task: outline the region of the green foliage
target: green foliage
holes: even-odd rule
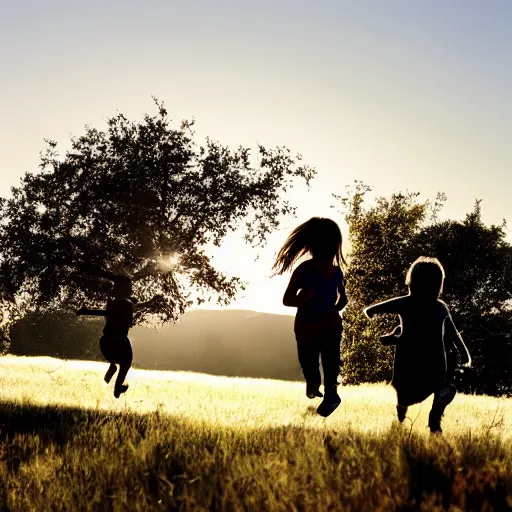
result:
[[[87,127],[85,135],[71,139],[71,148],[63,158],[59,157],[56,141],[48,141],[48,147],[41,157],[40,172],[26,175],[19,186],[12,189],[12,198],[0,200],[0,305],[12,321],[30,312],[45,312],[60,308],[76,308],[84,302],[97,305],[105,300],[110,286],[80,272],[85,268],[98,268],[131,276],[135,284],[135,295],[146,305],[138,310],[136,323],[144,322],[149,315],[163,323],[176,320],[190,303],[189,290],[195,290],[201,302],[206,294],[217,296],[220,304],[227,304],[243,285],[239,278],[227,276],[215,269],[204,249],[210,244],[219,246],[228,233],[245,225],[247,242],[254,244],[263,243],[268,233],[278,226],[280,217],[294,212],[294,208],[283,195],[298,179],[310,182],[316,171],[300,163],[300,156],[292,157],[288,149],[258,147],[258,167],[252,167],[250,150],[242,147],[233,150],[207,138],[205,146],[197,147],[193,140],[192,122],[184,121],[176,128],[171,127],[165,107],[155,99],[158,110],[156,116],[145,115],[142,122],[131,122],[121,113],[109,119],[106,132]]]
[[[9,354],[28,356],[47,356],[67,359],[103,360],[98,346],[105,319],[96,317],[78,317],[73,312],[57,311],[50,314],[31,313],[11,326],[10,337]]]
[[[443,297],[448,304],[473,357],[474,371],[461,383],[464,390],[496,395],[512,393],[512,386],[508,374],[508,362],[512,354],[512,266],[512,247],[506,240],[505,226],[486,226],[482,221],[479,201],[463,221],[440,221],[437,216],[446,199],[442,193],[433,201],[420,201],[417,193],[394,194],[389,198],[379,197],[371,207],[364,202],[370,188],[359,182],[349,189],[346,197],[334,196],[340,201],[346,215],[351,245],[350,264],[347,274],[347,287],[351,302],[344,315],[345,336],[343,349],[345,376],[347,383],[377,382],[391,378],[393,349],[379,344],[378,337],[397,325],[397,318],[391,316],[369,321],[363,314],[363,308],[378,301],[409,292],[404,282],[406,273],[411,263],[420,255],[437,257],[445,268],[446,276]]]
[[[396,318],[378,318],[369,323],[363,312],[364,307],[380,300],[405,293],[405,273],[412,260],[413,247],[408,242],[419,233],[428,215],[428,204],[417,203],[417,194],[394,194],[389,198],[378,198],[372,208],[365,205],[365,196],[371,189],[358,181],[349,189],[346,197],[334,196],[341,203],[349,229],[349,238],[351,246],[348,270],[346,274],[349,303],[344,312],[343,369],[344,378],[347,383],[378,382],[391,379],[393,352],[393,348],[381,346],[378,342],[379,336],[396,325]]]

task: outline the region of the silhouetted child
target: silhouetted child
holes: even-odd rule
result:
[[[342,236],[338,225],[330,219],[314,217],[297,227],[290,235],[279,252],[273,267],[277,274],[282,274],[293,266],[300,257],[308,255],[312,258],[303,262],[294,270],[283,298],[283,305],[297,308],[294,327],[299,359],[306,382],[306,393],[309,399],[323,396],[320,391],[321,379],[319,364],[321,358],[324,377],[324,398],[316,412],[325,417],[329,415],[337,408],[341,401],[337,391],[341,367],[341,353],[342,321],[339,313],[348,303],[345,291],[345,280],[340,266],[344,261],[342,254]]]
[[[434,400],[429,416],[429,426],[432,432],[442,432],[441,422],[446,406],[455,398],[456,388],[452,381],[455,364],[452,357],[448,368],[447,363],[447,353],[445,343],[445,332],[451,335],[454,347],[458,353],[458,360],[468,366],[472,363],[468,350],[454,324],[449,310],[446,304],[440,300],[444,279],[444,271],[439,261],[434,258],[421,257],[416,260],[409,269],[406,280],[409,290],[408,295],[395,298],[373,305],[364,310],[370,319],[376,314],[389,313],[400,315],[401,324],[392,333],[381,337],[381,342],[385,345],[396,345],[392,383],[397,393],[397,414],[400,422],[404,421],[408,406],[421,402],[434,392]]]
[[[117,398],[128,389],[128,385],[123,383],[131,366],[133,357],[132,347],[127,333],[132,325],[134,300],[131,296],[132,290],[131,280],[127,277],[113,276],[108,278],[114,281],[113,300],[109,298],[105,310],[98,310],[82,308],[77,311],[77,315],[86,315],[103,316],[107,319],[100,342],[100,348],[103,355],[110,365],[104,377],[105,382],[109,383],[117,370],[116,364],[119,368],[113,395]]]

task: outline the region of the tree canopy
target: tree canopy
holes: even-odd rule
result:
[[[300,155],[293,156],[286,147],[266,148],[260,145],[254,158],[248,148],[231,149],[211,139],[199,147],[194,141],[193,122],[185,121],[173,128],[164,105],[156,100],[156,115],[145,115],[141,121],[130,121],[120,113],[109,119],[105,132],[88,126],[83,136],[71,138],[71,149],[61,158],[56,141],[47,141],[38,172],[25,174],[18,187],[12,188],[12,197],[0,199],[0,307],[12,321],[31,312],[46,313],[57,309],[76,308],[84,302],[97,303],[104,301],[112,284],[97,279],[98,269],[132,277],[136,297],[146,305],[138,310],[136,321],[141,323],[151,315],[160,322],[176,321],[190,303],[189,289],[199,291],[198,301],[213,294],[220,303],[228,303],[243,285],[238,277],[226,275],[215,268],[204,247],[211,245],[219,246],[228,233],[245,226],[245,239],[253,245],[264,243],[268,233],[278,226],[282,216],[293,213],[294,209],[284,194],[299,180],[309,184],[316,171],[302,163]]]
[[[370,321],[363,315],[363,308],[375,302],[408,292],[405,282],[406,272],[412,262],[421,255],[437,257],[446,271],[443,298],[447,303],[473,358],[474,369],[461,385],[464,390],[497,395],[512,393],[512,384],[509,376],[512,351],[512,247],[506,240],[505,224],[486,226],[481,219],[481,204],[477,201],[473,210],[461,221],[439,219],[439,214],[447,198],[441,193],[433,200],[421,201],[418,193],[396,193],[387,198],[381,196],[369,205],[366,198],[371,188],[357,181],[343,197],[335,196],[343,210],[348,225],[351,249],[347,280],[347,286],[350,302],[344,315],[344,374],[347,383],[374,382],[390,379],[392,370],[393,348],[381,346],[378,337],[398,325],[398,319],[392,316]]]

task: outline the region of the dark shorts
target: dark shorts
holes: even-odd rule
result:
[[[297,314],[294,324],[294,331],[296,339],[299,344],[303,344],[316,343],[320,340],[329,339],[338,339],[341,343],[341,338],[343,329],[342,320],[340,314],[336,311],[332,311],[317,317],[310,317],[303,315]]]
[[[129,338],[119,338],[105,335],[100,338],[100,349],[103,355],[108,362],[115,364],[128,363],[132,361],[133,357],[133,353],[131,344]]]

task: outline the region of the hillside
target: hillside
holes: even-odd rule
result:
[[[293,328],[293,316],[277,315],[238,310],[194,310],[185,314],[177,324],[166,326],[158,330],[145,327],[135,327],[130,334],[134,349],[134,365],[142,368],[164,370],[179,370],[201,372],[219,375],[270,378],[285,380],[297,380],[303,377],[298,363]],[[12,355],[43,356],[92,360],[101,360],[98,343],[103,325],[102,319],[79,318],[69,313],[53,318],[20,323],[15,330],[10,351]]]
[[[135,370],[130,373],[130,391],[118,401],[112,397],[112,387],[101,381],[106,364],[43,358],[0,357],[0,509],[12,511],[41,510],[154,510],[270,510],[324,511],[329,510],[509,510],[512,504],[512,400],[458,395],[445,416],[443,437],[429,436],[426,426],[430,402],[412,408],[403,427],[394,421],[394,394],[390,386],[374,385],[341,388],[342,404],[333,415],[325,420],[314,413],[314,404],[305,398],[303,383],[258,379],[227,378],[194,373]]]
[[[297,358],[295,341],[293,331],[293,317],[247,311],[227,310],[199,310],[187,313],[179,323],[165,328],[158,332],[142,328],[135,328],[132,335],[136,364],[143,368],[152,368],[162,370],[180,370],[230,376],[240,376],[297,380],[301,378],[301,373]]]

